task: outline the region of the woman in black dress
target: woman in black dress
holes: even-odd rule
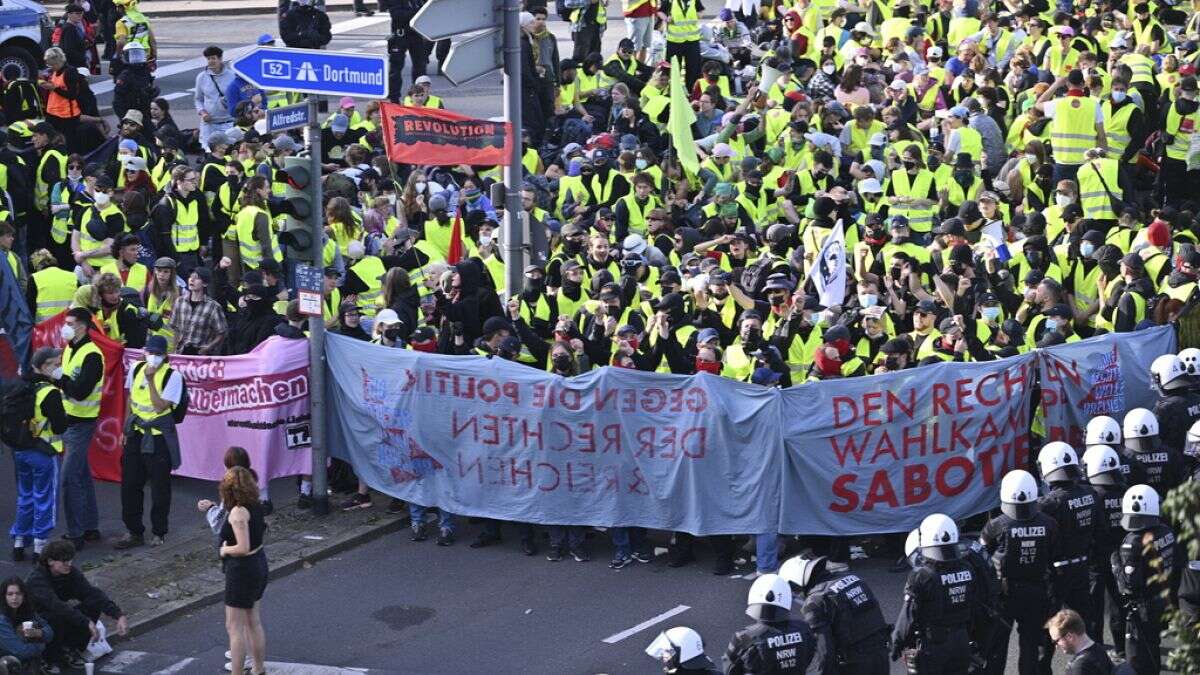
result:
[[[219,494],[228,517],[221,530],[220,554],[226,581],[225,599],[226,609],[226,625],[230,642],[230,664],[244,664],[247,650],[252,658],[253,668],[247,671],[255,675],[264,673],[265,635],[260,619],[259,604],[267,584],[268,566],[263,545],[266,528],[263,511],[258,498],[259,489],[253,474],[247,469],[235,466],[227,471],[219,487]]]

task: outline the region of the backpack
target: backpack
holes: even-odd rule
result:
[[[4,89],[4,103],[6,111],[12,121],[42,118],[43,112],[43,102],[37,86],[31,80],[19,79],[10,82]]]
[[[752,297],[758,297],[762,291],[773,266],[778,262],[774,256],[767,254],[763,254],[752,264],[744,268],[741,278],[741,287]]]
[[[0,440],[13,449],[41,448],[41,444],[33,432],[31,423],[35,415],[36,398],[38,387],[33,383],[23,379],[13,379],[0,383]]]
[[[190,404],[190,398],[186,382],[181,376],[181,394],[179,402],[172,408],[172,417],[176,425],[182,423],[186,417],[188,407]],[[134,365],[132,376],[135,381],[142,367],[143,369],[146,362],[142,361]],[[170,375],[173,371],[168,365],[166,378],[169,379]]]

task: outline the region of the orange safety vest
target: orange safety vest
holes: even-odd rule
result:
[[[77,117],[82,113],[78,101],[64,97],[55,90],[65,88],[65,70],[51,74],[50,81],[56,88],[48,94],[45,114],[59,118],[72,118]]]

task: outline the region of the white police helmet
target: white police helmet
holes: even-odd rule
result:
[[[1147,451],[1152,449],[1159,434],[1159,422],[1154,414],[1150,410],[1143,408],[1136,408],[1129,411],[1124,418],[1123,427],[1124,446],[1137,452]]]
[[[1087,424],[1085,434],[1085,446],[1100,445],[1116,446],[1122,442],[1121,424],[1110,416],[1098,416],[1092,418]]]
[[[914,528],[907,536],[904,547],[904,554],[910,566],[916,568],[920,557],[920,532],[919,528]]]
[[[919,528],[919,542],[921,555],[927,559],[938,560],[952,560],[958,558],[957,545],[959,538],[958,528],[953,519],[946,515],[938,513],[926,517],[922,522]]]
[[[1122,485],[1124,481],[1120,458],[1114,449],[1106,445],[1095,445],[1087,449],[1084,454],[1083,460],[1088,480],[1092,485]]]
[[[779,621],[788,619],[792,600],[791,588],[787,580],[777,574],[764,574],[754,581],[748,593],[746,614],[755,620],[768,621]]]
[[[675,672],[681,669],[692,670],[702,670],[712,666],[711,660],[705,655],[702,637],[694,630],[687,627],[679,626],[661,632],[645,650],[646,654],[662,662],[665,672]]]
[[[1151,369],[1152,381],[1160,392],[1170,391],[1183,388],[1190,384],[1185,366],[1180,358],[1173,354],[1165,354],[1158,357],[1152,362]]]
[[[778,574],[792,585],[793,589],[804,589],[808,588],[814,576],[816,576],[819,570],[824,570],[827,563],[827,558],[823,556],[815,557],[796,556],[784,562],[780,568]]]
[[[1022,470],[1014,470],[1007,473],[1002,480],[1000,488],[1001,511],[1010,517],[1019,520],[1026,520],[1033,517],[1037,512],[1038,487],[1036,480],[1029,472]]]
[[[1160,499],[1156,489],[1144,484],[1131,486],[1125,493],[1122,500],[1122,515],[1121,524],[1127,531],[1135,531],[1151,527],[1159,522],[1160,508]]]
[[[1067,443],[1060,441],[1053,441],[1043,446],[1038,456],[1038,465],[1044,481],[1049,482],[1074,480],[1079,474],[1079,461],[1075,450]]]
[[[1200,376],[1200,349],[1193,347],[1180,350],[1178,356],[1189,376]]]
[[[1183,450],[1184,455],[1195,458],[1200,458],[1200,419],[1190,427],[1187,433]]]

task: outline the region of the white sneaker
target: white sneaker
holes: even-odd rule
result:
[[[245,658],[243,672],[244,670],[253,668],[253,662],[252,658],[248,654]],[[227,672],[233,672],[232,664],[229,660],[224,665],[224,670]],[[226,659],[231,658],[229,651],[226,651],[225,657]]]
[[[763,575],[763,573],[757,570],[753,571],[753,572],[743,575],[742,579],[746,581],[753,581],[757,579]]]

